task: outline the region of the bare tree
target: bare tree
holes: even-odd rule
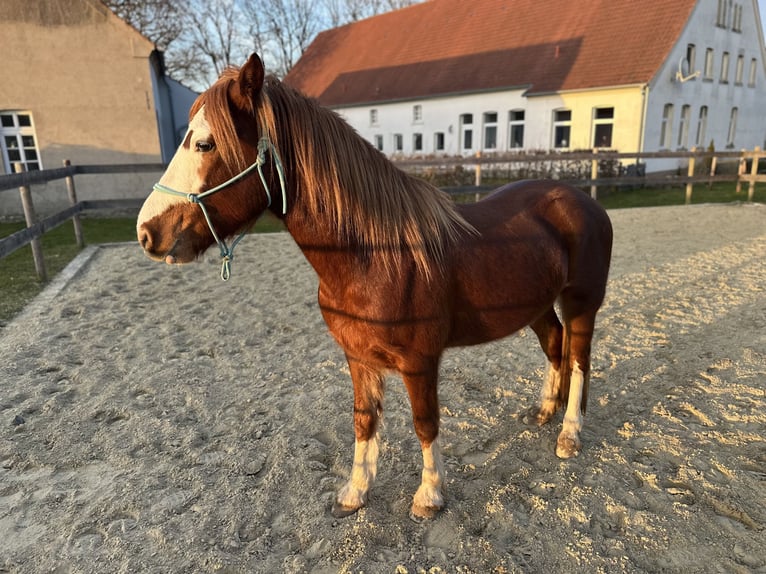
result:
[[[117,15],[135,28],[154,43],[160,50],[164,50],[183,33],[183,25],[181,19],[182,11],[178,0],[104,0],[105,4]]]
[[[208,86],[228,65],[243,63],[251,51],[261,54],[268,68],[279,75],[285,75],[300,57],[317,34],[323,29],[363,19],[387,11],[416,3],[421,0],[135,0],[104,0],[107,6],[157,45],[165,54],[166,69],[172,77],[195,89],[201,90]]]
[[[271,63],[276,73],[283,75],[287,73],[323,26],[323,16],[320,5],[315,0],[242,0],[246,14],[256,27],[252,30],[258,39],[254,43],[265,52],[267,62]]]

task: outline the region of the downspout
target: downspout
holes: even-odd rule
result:
[[[641,89],[642,99],[641,118],[640,120],[638,145],[637,150],[639,153],[644,151],[645,125],[648,106],[648,101],[649,83],[643,85]]]

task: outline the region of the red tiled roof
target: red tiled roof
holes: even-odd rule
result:
[[[539,0],[432,0],[323,32],[317,37],[284,80],[325,105],[335,106],[526,86],[532,93],[645,83],[652,79],[678,39],[693,10],[696,0]]]

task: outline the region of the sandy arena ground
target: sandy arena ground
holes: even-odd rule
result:
[[[326,332],[316,304],[316,278],[288,235],[250,236],[240,248],[230,283],[221,283],[215,250],[200,264],[174,268],[148,261],[134,244],[94,248],[81,258],[82,271],[53,287],[0,332],[0,572],[112,573],[291,572],[443,573],[528,572],[766,572],[766,206],[732,205],[622,210],[611,213],[616,233],[611,281],[594,342],[593,375],[581,457],[563,462],[553,454],[562,416],[543,428],[526,428],[516,417],[537,400],[545,363],[531,330],[487,346],[448,351],[441,366],[442,437],[447,469],[447,507],[435,520],[418,525],[407,517],[411,498],[418,484],[421,460],[402,383],[389,380],[378,477],[368,508],[339,521],[329,514],[332,497],[349,473],[352,454],[352,388],[342,353]]]

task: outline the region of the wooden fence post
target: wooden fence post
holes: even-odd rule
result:
[[[709,189],[711,189],[713,184],[713,179],[715,175],[717,168],[717,156],[713,155],[711,159],[710,172],[709,174],[710,178],[708,186]]]
[[[598,153],[598,149],[594,147],[593,151],[594,157],[591,161],[591,180],[595,180],[598,179],[598,158],[594,155]],[[597,199],[597,186],[592,184],[591,183],[590,190],[590,195],[592,199]]]
[[[754,153],[752,161],[751,169],[748,192],[748,202],[752,202],[754,194],[755,188],[756,179],[758,172],[759,155],[761,148],[757,145],[754,149]]]
[[[27,227],[31,227],[35,224],[37,219],[34,208],[30,190],[28,186],[22,185],[19,189],[23,208]],[[45,267],[40,238],[34,238],[31,243],[35,267],[38,277],[43,282],[47,282],[47,273]],[[24,165],[17,161],[14,165],[14,173],[21,173],[25,171]]]
[[[693,184],[690,180],[686,184],[685,204],[690,204],[692,196],[693,188]],[[690,179],[694,176],[695,168],[695,156],[691,155],[689,159],[688,169],[687,174]],[[697,147],[692,147],[692,152],[696,152]]]
[[[73,224],[76,241],[76,243],[79,248],[83,248],[85,245],[81,223],[79,216],[76,212],[72,217]],[[75,206],[77,203],[76,191],[73,176],[65,176],[66,183],[70,204],[71,206]],[[70,167],[71,163],[67,158],[63,162],[64,167]]]
[[[745,173],[746,169],[746,160],[744,155],[746,150],[741,148],[741,155],[739,161],[737,176],[736,188],[735,193],[740,195],[741,191],[742,179]]]

